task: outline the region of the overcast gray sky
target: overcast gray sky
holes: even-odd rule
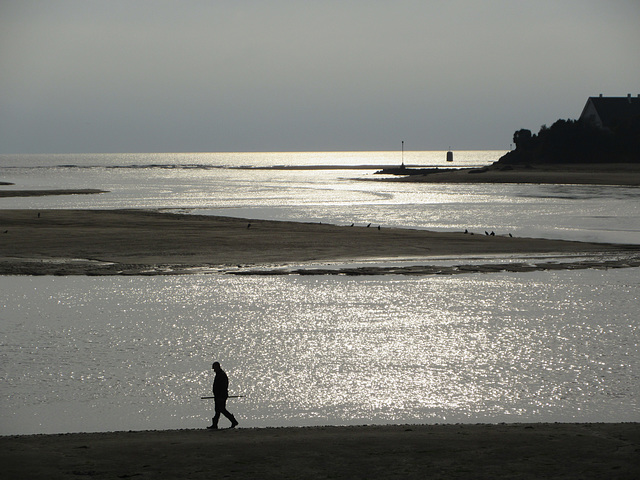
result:
[[[406,150],[509,149],[514,130],[525,127],[534,131],[561,118],[577,118],[588,96],[603,94],[613,96],[640,93],[640,0],[448,0],[444,1],[374,0],[333,1],[239,0],[101,0],[0,0],[0,153],[377,150],[396,150],[404,139]]]

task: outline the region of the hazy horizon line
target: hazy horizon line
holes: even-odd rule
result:
[[[183,151],[122,151],[68,152],[0,152],[2,156],[11,155],[115,155],[120,154],[124,155],[133,154],[213,154],[236,153],[329,153],[350,152],[354,153],[361,152],[400,152],[401,148],[391,150],[389,149],[354,149],[342,150],[338,149],[308,150],[214,150],[208,151],[203,150]],[[482,148],[476,149],[462,148],[458,149],[454,148],[448,148],[446,149],[404,149],[404,153],[417,152],[438,152],[455,151],[460,152],[483,151],[494,151],[498,152],[503,151],[507,152],[511,150],[504,148]]]

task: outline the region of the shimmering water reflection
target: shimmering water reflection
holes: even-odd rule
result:
[[[242,277],[210,275],[171,277],[0,277],[1,304],[1,434],[202,427],[210,420],[212,405],[198,398],[210,392],[212,359],[219,359],[232,380],[231,394],[244,394],[244,399],[230,400],[229,407],[245,427],[328,424],[530,421],[640,421],[637,399],[640,393],[637,307],[640,294],[639,268],[607,271],[547,272],[460,275],[452,277]]]

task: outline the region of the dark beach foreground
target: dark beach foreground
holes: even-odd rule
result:
[[[0,437],[0,478],[56,479],[87,478],[212,479],[216,478],[249,479],[318,479],[333,478],[356,479],[448,479],[452,478],[505,479],[571,478],[580,479],[640,479],[640,423],[619,423],[614,424],[511,424],[489,425],[432,425],[241,429],[216,431],[196,430],[93,433]]]

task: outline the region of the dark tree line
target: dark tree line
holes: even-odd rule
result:
[[[506,164],[539,163],[594,163],[598,162],[617,163],[640,162],[640,116],[620,123],[609,129],[603,130],[581,121],[575,120],[558,120],[550,127],[543,125],[537,135],[532,133],[529,129],[522,129],[515,132],[513,138],[516,148],[501,158],[499,163]]]

